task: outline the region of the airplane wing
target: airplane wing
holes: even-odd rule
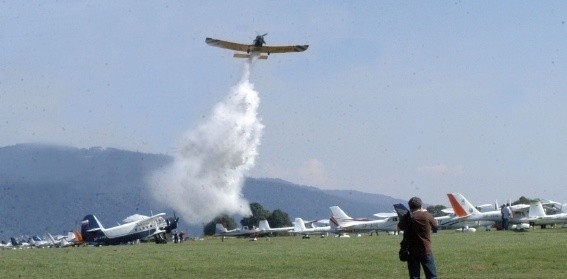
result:
[[[148,225],[154,222],[160,217],[166,215],[165,213],[160,213],[146,218],[135,221],[133,222],[137,222],[140,226],[140,224],[148,224]]]
[[[301,52],[305,51],[308,47],[308,45],[301,45],[279,46],[265,46],[257,47],[253,45],[243,44],[236,43],[207,37],[205,41],[208,45],[228,49],[248,53],[252,51],[270,54],[273,53]]]
[[[256,50],[260,52],[269,54],[274,53],[278,53],[297,52],[302,52],[308,49],[308,45],[293,45],[291,46],[263,46]]]
[[[386,218],[393,217],[397,216],[397,213],[391,212],[386,212],[382,213],[378,213],[372,214],[375,216],[379,218]]]
[[[249,52],[253,47],[253,45],[248,45],[230,42],[216,39],[208,38],[205,39],[206,43],[211,46],[214,46],[227,49],[236,50],[234,51]]]

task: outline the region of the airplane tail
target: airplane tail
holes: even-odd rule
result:
[[[306,227],[304,222],[302,218],[296,218],[294,224],[294,231],[297,232],[301,232],[306,230]]]
[[[447,195],[455,213],[458,217],[464,217],[468,216],[472,214],[478,214],[480,213],[462,194],[458,193],[448,193]]]
[[[546,216],[546,214],[541,203],[541,202],[537,201],[539,202],[533,203],[531,204],[529,210],[528,217],[531,218],[541,217]]]
[[[11,239],[12,246],[15,247],[20,245],[17,240],[13,237],[9,238]]]
[[[88,242],[91,242],[98,238],[103,237],[105,236],[104,231],[103,233],[104,228],[95,216],[91,214],[89,214],[84,217],[81,223],[81,234],[84,240]]]
[[[53,236],[49,233],[47,233],[49,239],[51,243],[51,244],[55,244],[56,242],[56,241]]]
[[[353,219],[345,213],[339,206],[331,206],[330,208],[332,212],[333,216],[334,216],[339,219]]]
[[[257,59],[261,59],[265,60],[269,58],[267,57],[269,56],[261,54],[259,55],[246,54],[242,53],[235,53],[233,57],[236,58],[249,58],[249,59],[253,57],[257,57]]]
[[[263,219],[259,221],[259,230],[262,231],[269,231],[271,229],[269,224],[267,220],[265,219]]]
[[[331,216],[330,220],[329,218],[330,227],[332,231],[337,231],[341,226],[340,220],[337,219],[336,216]]]
[[[221,223],[217,223],[215,229],[215,233],[217,234],[221,234],[227,232],[227,230]]]

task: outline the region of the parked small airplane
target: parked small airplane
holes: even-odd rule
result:
[[[231,230],[227,230],[221,223],[217,223],[215,229],[215,236],[223,236],[221,237],[230,236],[255,236],[259,234],[261,229],[257,228],[249,228],[245,226]]]
[[[41,248],[50,247],[51,245],[52,244],[48,241],[42,239],[38,236],[36,235],[31,238],[29,242],[33,247],[37,248]]]
[[[296,218],[294,222],[294,228],[292,232],[295,234],[299,234],[303,235],[303,238],[309,238],[309,235],[319,235],[323,236],[331,232],[332,232],[331,227],[329,226],[317,227],[307,228],[303,219],[301,218]]]
[[[81,229],[81,234],[85,242],[97,245],[112,245],[125,243],[154,236],[156,243],[163,243],[165,240],[165,235],[166,231],[162,229],[164,220],[161,216],[165,216],[165,213],[160,213],[152,216],[109,228],[104,228],[95,216],[91,214],[85,216],[82,222]]]
[[[285,227],[275,228],[271,228],[267,220],[265,219],[263,219],[259,221],[259,227],[260,233],[265,234],[270,234],[276,232],[288,232],[293,231],[294,227]]]
[[[448,193],[447,195],[455,213],[458,217],[465,221],[489,221],[498,222],[502,221],[502,214],[500,210],[489,211],[485,212],[481,212],[474,207],[462,194],[458,193]],[[517,205],[512,208],[513,214],[513,218],[510,219],[510,224],[520,224],[516,227],[522,228],[529,227],[528,223],[528,219],[525,215],[524,211],[529,208],[529,205]]]
[[[562,213],[547,215],[543,207],[542,203],[538,201],[538,202],[530,204],[529,215],[529,223],[532,225],[539,225],[543,227],[547,225],[551,225],[563,223],[567,223],[567,213]]]
[[[374,220],[359,218],[353,218],[349,216],[338,206],[330,207],[334,218],[331,218],[331,224],[332,228],[342,232],[354,232],[393,231],[397,231],[398,216],[387,215],[385,219]]]
[[[55,237],[48,233],[48,237],[50,241],[51,246],[56,247],[68,247],[73,246],[80,245],[84,243],[81,232],[75,231],[70,231],[66,236],[60,235],[59,235]]]
[[[278,46],[264,46],[265,42],[264,38],[268,33],[261,35],[257,35],[252,44],[242,44],[210,38],[206,38],[205,42],[209,45],[222,48],[233,50],[246,53],[235,53],[233,57],[240,58],[249,58],[256,57],[259,59],[267,59],[271,53],[273,53],[304,52],[308,47],[308,45],[300,45]]]
[[[20,248],[30,248],[31,246],[30,244],[24,241],[18,241],[13,237],[11,237],[11,246],[13,249]]]

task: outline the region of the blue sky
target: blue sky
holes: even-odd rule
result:
[[[203,41],[207,37],[250,43],[257,32],[268,33],[267,44],[310,44],[305,53],[275,55],[254,65],[251,80],[261,97],[259,113],[265,127],[257,161],[250,175],[256,177],[274,177],[327,189],[351,189],[406,198],[419,194],[425,202],[448,205],[446,192],[461,192],[475,204],[516,199],[522,195],[566,202],[567,154],[567,91],[567,5],[563,2],[446,2],[355,1],[351,3],[320,1],[118,1],[65,1],[53,2],[7,1],[0,4],[0,146],[29,142],[48,142],[78,147],[105,146],[145,152],[173,154],[181,135],[199,124],[236,84],[242,72],[244,61],[231,58],[232,52],[207,46]]]

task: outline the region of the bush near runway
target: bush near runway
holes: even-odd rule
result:
[[[95,247],[6,250],[0,251],[0,278],[113,278],[130,277],[153,278],[217,278],[221,277],[238,278],[252,277],[289,278],[407,278],[405,264],[397,260],[397,252],[401,236],[379,235],[344,238],[333,237],[304,239],[300,237],[282,237],[260,238],[256,241],[246,238],[230,238],[223,241],[217,238],[208,238],[202,241],[187,241],[181,244],[168,243],[164,245],[147,244]],[[564,263],[564,251],[567,246],[567,229],[535,229],[528,232],[496,231],[469,233],[457,233],[453,231],[442,231],[433,235],[435,257],[441,278],[563,278],[567,272],[567,267]]]

